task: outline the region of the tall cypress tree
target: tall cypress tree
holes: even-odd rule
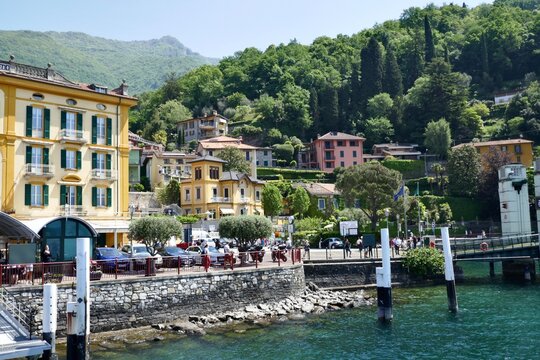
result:
[[[426,14],[424,18],[425,46],[425,62],[428,63],[432,61],[432,60],[435,56],[435,49],[433,40],[433,36],[430,23],[429,22],[427,15]]]
[[[381,46],[377,40],[373,37],[371,37],[368,43],[367,47],[363,48],[361,52],[361,64],[360,101],[360,109],[362,113],[364,112],[368,101],[373,96],[382,92],[383,68],[383,56]]]
[[[326,84],[323,90],[320,92],[319,97],[320,112],[321,130],[324,133],[330,131],[341,131],[339,120],[339,109],[338,94],[336,89],[330,84]]]
[[[313,121],[312,125],[313,135],[319,134],[321,130],[320,127],[321,126],[320,119],[319,98],[317,90],[314,87],[310,89],[310,100],[309,98],[310,111]]]
[[[389,94],[393,98],[403,95],[403,81],[401,71],[397,62],[397,60],[391,46],[387,45],[386,51],[385,64],[385,69],[383,81],[383,91]]]
[[[350,101],[349,118],[355,118],[360,111],[361,95],[361,88],[360,69],[360,65],[357,63],[353,63],[350,81]]]
[[[343,81],[338,91],[339,115],[340,126],[343,130],[348,132],[352,130],[351,122],[349,117],[350,111],[350,85],[347,81]]]

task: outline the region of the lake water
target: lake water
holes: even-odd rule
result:
[[[143,347],[137,345],[117,353],[109,351],[94,352],[91,359],[156,359],[166,360],[179,359],[320,359],[406,359],[411,358],[434,359],[540,359],[540,312],[537,307],[540,297],[540,284],[526,285],[504,283],[498,278],[492,281],[485,278],[488,271],[487,264],[477,265],[465,264],[465,274],[484,277],[483,281],[474,281],[457,285],[459,312],[454,315],[447,311],[446,290],[445,286],[393,289],[394,321],[387,326],[376,322],[376,307],[338,311],[316,316],[309,316],[303,320],[282,322],[267,326],[252,326],[243,333],[225,331],[198,338],[193,337],[155,343]]]

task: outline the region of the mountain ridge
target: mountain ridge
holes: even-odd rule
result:
[[[40,67],[46,67],[48,62],[53,64],[54,68],[72,81],[90,83],[99,83],[112,88],[118,86],[124,78],[130,87],[130,94],[137,94],[159,88],[169,73],[183,74],[201,65],[217,63],[217,59],[205,57],[193,51],[184,45],[177,39],[169,35],[165,35],[158,39],[124,41],[89,35],[85,33],[72,31],[68,32],[48,31],[44,32],[28,30],[4,31],[0,29],[0,58],[7,60],[11,54],[15,56],[14,61]]]

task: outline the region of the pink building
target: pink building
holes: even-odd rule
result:
[[[330,132],[309,143],[309,148],[299,153],[299,167],[310,169],[319,169],[326,172],[332,172],[337,167],[347,167],[363,163],[363,144],[365,138],[339,132]]]

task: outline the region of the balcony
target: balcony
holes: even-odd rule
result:
[[[83,135],[83,131],[79,130],[67,129],[61,129],[59,135],[59,139],[61,143],[65,143],[67,142],[74,143],[78,143],[82,144],[87,142]]]
[[[200,128],[203,129],[213,129],[215,128],[215,124],[214,121],[201,121],[199,125]]]
[[[244,203],[248,203],[252,200],[250,198],[246,197],[241,197],[239,201],[241,203],[246,204]]]
[[[227,203],[231,202],[230,198],[228,197],[212,197],[209,202],[212,203]]]
[[[24,176],[27,177],[35,177],[52,178],[54,175],[54,168],[52,165],[36,164],[26,164],[25,167],[25,171]]]
[[[334,161],[336,159],[334,154],[332,153],[325,153],[325,155],[324,160],[327,161]]]
[[[100,180],[113,181],[117,179],[117,177],[116,170],[98,169],[93,169],[91,173],[91,176],[92,180]]]
[[[82,205],[61,205],[60,208],[60,216],[66,216],[70,215],[85,216],[87,215],[87,212]]]

